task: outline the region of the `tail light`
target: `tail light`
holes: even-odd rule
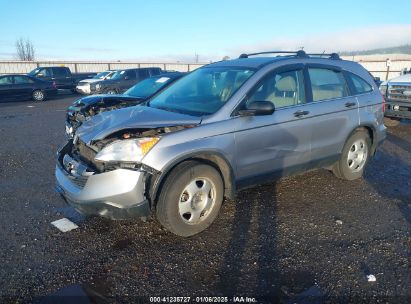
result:
[[[52,85],[55,89],[57,87],[56,84],[56,83],[57,82],[53,81]]]
[[[382,98],[382,111],[384,114],[386,107],[386,102],[385,98],[383,94],[381,94]]]

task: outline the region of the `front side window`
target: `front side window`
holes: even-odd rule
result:
[[[148,104],[148,106],[165,110],[170,111],[178,112],[191,115],[199,116],[212,114],[218,111],[231,97],[250,76],[254,74],[254,70],[245,68],[233,67],[207,67],[198,69],[184,77],[155,97]]]
[[[129,70],[125,72],[124,77],[126,79],[130,79],[128,80],[135,79],[136,79],[136,72],[133,70]]]
[[[51,77],[50,69],[46,68],[38,68],[33,70],[27,75],[33,76],[50,77]]]
[[[270,74],[253,90],[247,99],[246,105],[252,102],[264,101],[268,101],[274,104],[275,108],[279,108],[301,104],[306,102],[305,94],[303,74],[302,70],[293,70],[295,71],[279,72],[275,72]]]
[[[101,72],[94,76],[93,79],[103,79],[107,77],[107,75],[108,75],[113,72],[107,71],[103,71],[105,72]]]
[[[344,97],[348,96],[348,88],[346,82],[342,73],[338,71],[330,70],[332,69],[314,68],[308,68],[312,89],[313,101],[319,101],[331,99]]]
[[[370,84],[360,77],[351,73],[347,73],[353,85],[354,93],[355,94],[361,94],[366,93],[372,91],[372,87]]]

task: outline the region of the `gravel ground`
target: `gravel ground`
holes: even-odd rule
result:
[[[85,293],[93,303],[130,302],[149,299],[140,296],[180,296],[184,297],[211,296],[239,296],[258,297],[256,301],[292,303],[365,302],[411,303],[410,239],[411,209],[411,124],[405,123],[388,131],[388,137],[376,157],[371,161],[363,179],[349,182],[336,179],[329,171],[318,170],[239,192],[236,200],[226,201],[216,222],[207,230],[199,235],[184,239],[173,235],[160,227],[155,220],[141,221],[111,221],[96,217],[85,218],[66,205],[54,190],[54,167],[56,150],[64,141],[64,110],[77,96],[64,95],[57,99],[38,104],[29,101],[0,104],[0,259],[0,303],[57,302],[89,302],[84,298],[74,298]],[[61,232],[49,223],[65,217],[78,224],[79,228],[66,233]],[[367,276],[373,274],[376,282],[368,282]],[[63,299],[57,295],[72,295]]]

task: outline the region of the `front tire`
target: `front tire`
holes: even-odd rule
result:
[[[400,123],[400,119],[396,118],[384,117],[384,125],[388,127],[395,127],[399,125]]]
[[[358,130],[348,139],[343,148],[340,160],[334,165],[332,170],[335,176],[342,179],[347,180],[353,180],[361,178],[363,174],[365,166],[368,162],[371,149],[371,140],[369,135],[367,131]]]
[[[188,161],[177,166],[169,175],[166,179],[160,191],[160,195],[157,203],[156,212],[158,221],[168,230],[177,235],[185,237],[191,236],[203,231],[210,226],[217,216],[222,205],[224,188],[223,181],[219,172],[211,166],[194,161]]]
[[[117,91],[114,89],[108,89],[106,92],[106,94],[108,94],[112,95],[117,94]]]
[[[41,90],[35,90],[34,92],[33,90],[32,97],[33,101],[38,102],[44,101],[46,96],[45,97],[45,93]]]

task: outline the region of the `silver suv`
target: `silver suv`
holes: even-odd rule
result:
[[[224,198],[232,198],[239,189],[277,179],[284,176],[318,168],[330,169],[338,178],[352,180],[360,178],[368,161],[387,134],[383,123],[384,99],[369,73],[357,63],[342,60],[335,54],[310,55],[300,51],[270,57],[261,57],[264,53],[241,55],[239,59],[213,63],[194,71],[151,99],[143,105],[102,113],[84,122],[74,138],[59,151],[56,169],[57,188],[67,202],[83,213],[96,214],[114,219],[155,215],[159,222],[170,231],[181,236],[190,236],[205,230],[216,218]]]

